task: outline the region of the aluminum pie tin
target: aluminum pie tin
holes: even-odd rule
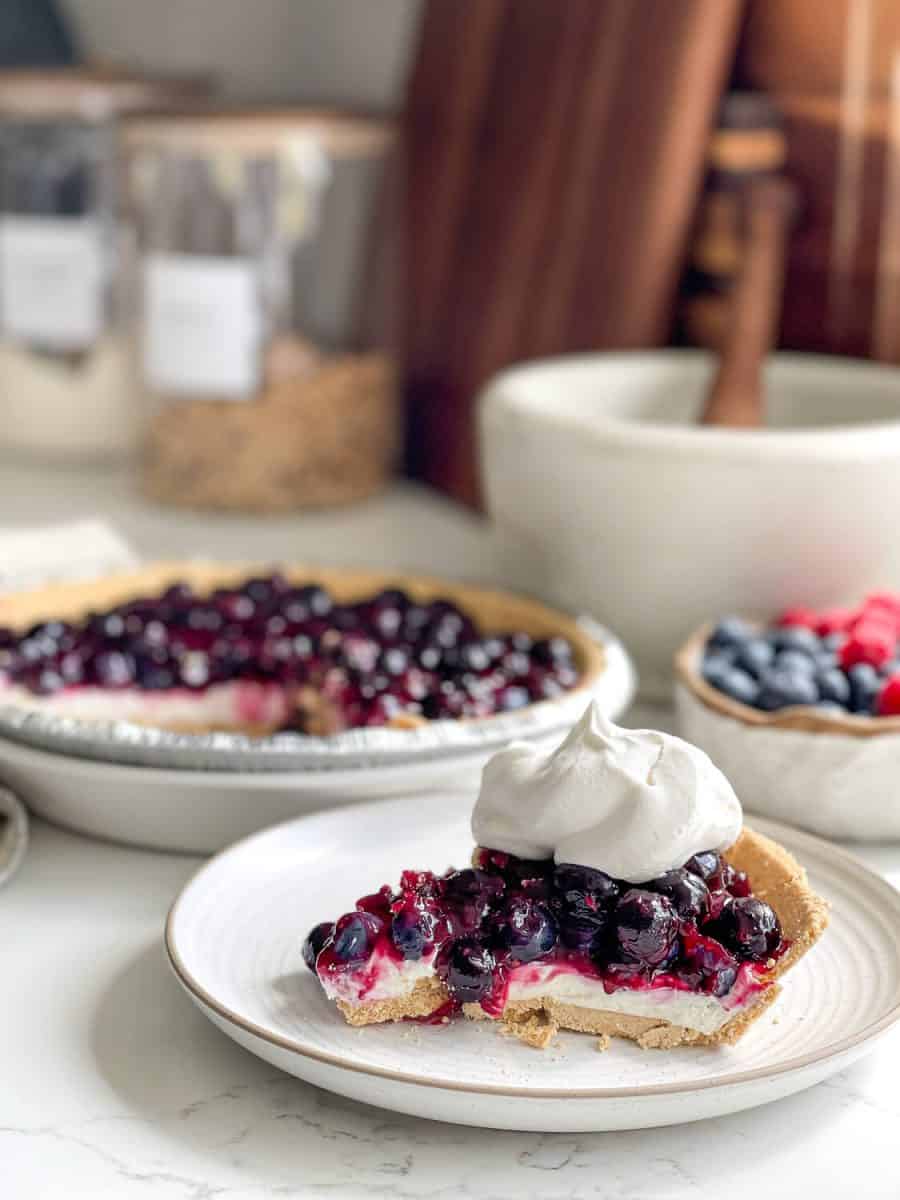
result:
[[[611,719],[619,716],[633,699],[637,683],[635,669],[622,643],[609,631],[586,616],[577,623],[604,650],[605,667],[591,689],[580,688],[553,700],[532,704],[520,711],[471,721],[437,721],[412,729],[370,728],[354,729],[326,737],[284,733],[258,738],[233,733],[181,734],[128,722],[90,722],[9,705],[0,707],[0,737],[61,755],[102,762],[156,768],[236,772],[310,772],[394,766],[487,753],[515,739],[537,740],[562,733],[578,720],[590,700],[595,699]]]

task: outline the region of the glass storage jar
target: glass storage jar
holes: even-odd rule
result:
[[[118,457],[135,449],[140,409],[125,319],[130,256],[127,234],[119,219],[116,126],[122,114],[182,106],[203,89],[184,82],[155,80],[122,72],[64,69],[0,71],[0,450],[64,458]]]
[[[389,218],[393,129],[384,122],[319,111],[227,113],[130,122],[126,132],[131,203],[140,251],[139,360],[148,409],[141,468],[144,492],[159,501],[193,507],[269,511],[347,503],[370,495],[388,478],[398,441],[398,412],[391,342],[393,280],[388,251],[395,223]]]

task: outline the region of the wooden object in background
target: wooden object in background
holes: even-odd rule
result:
[[[781,344],[787,348],[869,356],[888,362],[900,362],[900,148],[900,4],[892,0],[750,0],[737,68],[740,85],[768,90],[784,116],[788,173],[799,183],[804,199],[804,216],[792,240],[786,279]]]
[[[760,428],[765,422],[763,366],[775,339],[783,290],[785,254],[789,229],[796,210],[796,190],[786,179],[772,178],[748,184],[745,197],[746,243],[740,275],[733,291],[728,333],[724,342],[718,369],[701,418],[702,424],[749,428]]]
[[[686,274],[682,284],[678,318],[678,340],[694,346],[720,349],[728,328],[734,282],[740,273],[745,242],[743,202],[748,182],[777,174],[783,167],[786,150],[779,112],[763,93],[731,92],[724,98],[715,130],[710,139],[707,157],[708,171],[689,247]]]
[[[708,135],[732,58],[742,0],[567,0],[563,6],[542,0],[429,0],[407,104],[410,253],[407,347],[411,466],[415,472],[467,502],[477,502],[477,459],[471,406],[478,389],[493,372],[514,361],[558,352],[657,345],[666,342],[693,212],[703,175]]]

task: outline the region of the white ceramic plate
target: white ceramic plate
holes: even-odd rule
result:
[[[300,819],[249,838],[206,865],[186,887],[170,912],[165,941],[178,979],[208,1017],[238,1043],[287,1072],[338,1093],[397,1111],[464,1124],[535,1131],[578,1131],[648,1127],[720,1115],[771,1101],[814,1084],[867,1052],[900,1016],[900,894],[850,855],[812,837],[766,821],[757,825],[796,853],[809,870],[813,886],[833,902],[833,921],[822,942],[789,974],[783,996],[735,1048],[645,1051],[617,1040],[607,1054],[598,1054],[592,1036],[562,1034],[558,1046],[542,1053],[503,1037],[488,1023],[455,1022],[446,1028],[405,1024],[357,1030],[346,1026],[300,958],[301,941],[312,924],[347,910],[358,896],[397,878],[404,867],[441,869],[466,862],[472,850],[467,813],[460,806],[405,799]]]

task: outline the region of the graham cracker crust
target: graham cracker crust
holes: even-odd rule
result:
[[[369,1001],[355,1006],[339,999],[335,1003],[349,1025],[361,1026],[429,1016],[449,1001],[449,993],[437,976],[419,979],[409,993],[405,996],[383,1001]]]
[[[662,1020],[588,1008],[544,996],[507,1004],[499,1018],[491,1018],[479,1004],[463,1004],[463,1015],[474,1020],[499,1020],[503,1031],[538,1049],[546,1048],[561,1029],[592,1034],[602,1039],[617,1037],[632,1040],[645,1049],[672,1049],[680,1045],[717,1046],[734,1044],[778,997],[781,988],[777,981],[818,941],[828,924],[828,903],[810,889],[805,870],[787,850],[769,838],[745,827],[735,844],[724,856],[732,865],[748,874],[755,894],[772,906],[778,915],[785,939],[791,943],[787,951],[767,967],[767,985],[750,1006],[741,1010],[710,1035]],[[430,1015],[449,1000],[449,993],[437,977],[421,979],[406,997],[354,1006],[338,1000],[338,1007],[349,1024],[358,1026]]]

